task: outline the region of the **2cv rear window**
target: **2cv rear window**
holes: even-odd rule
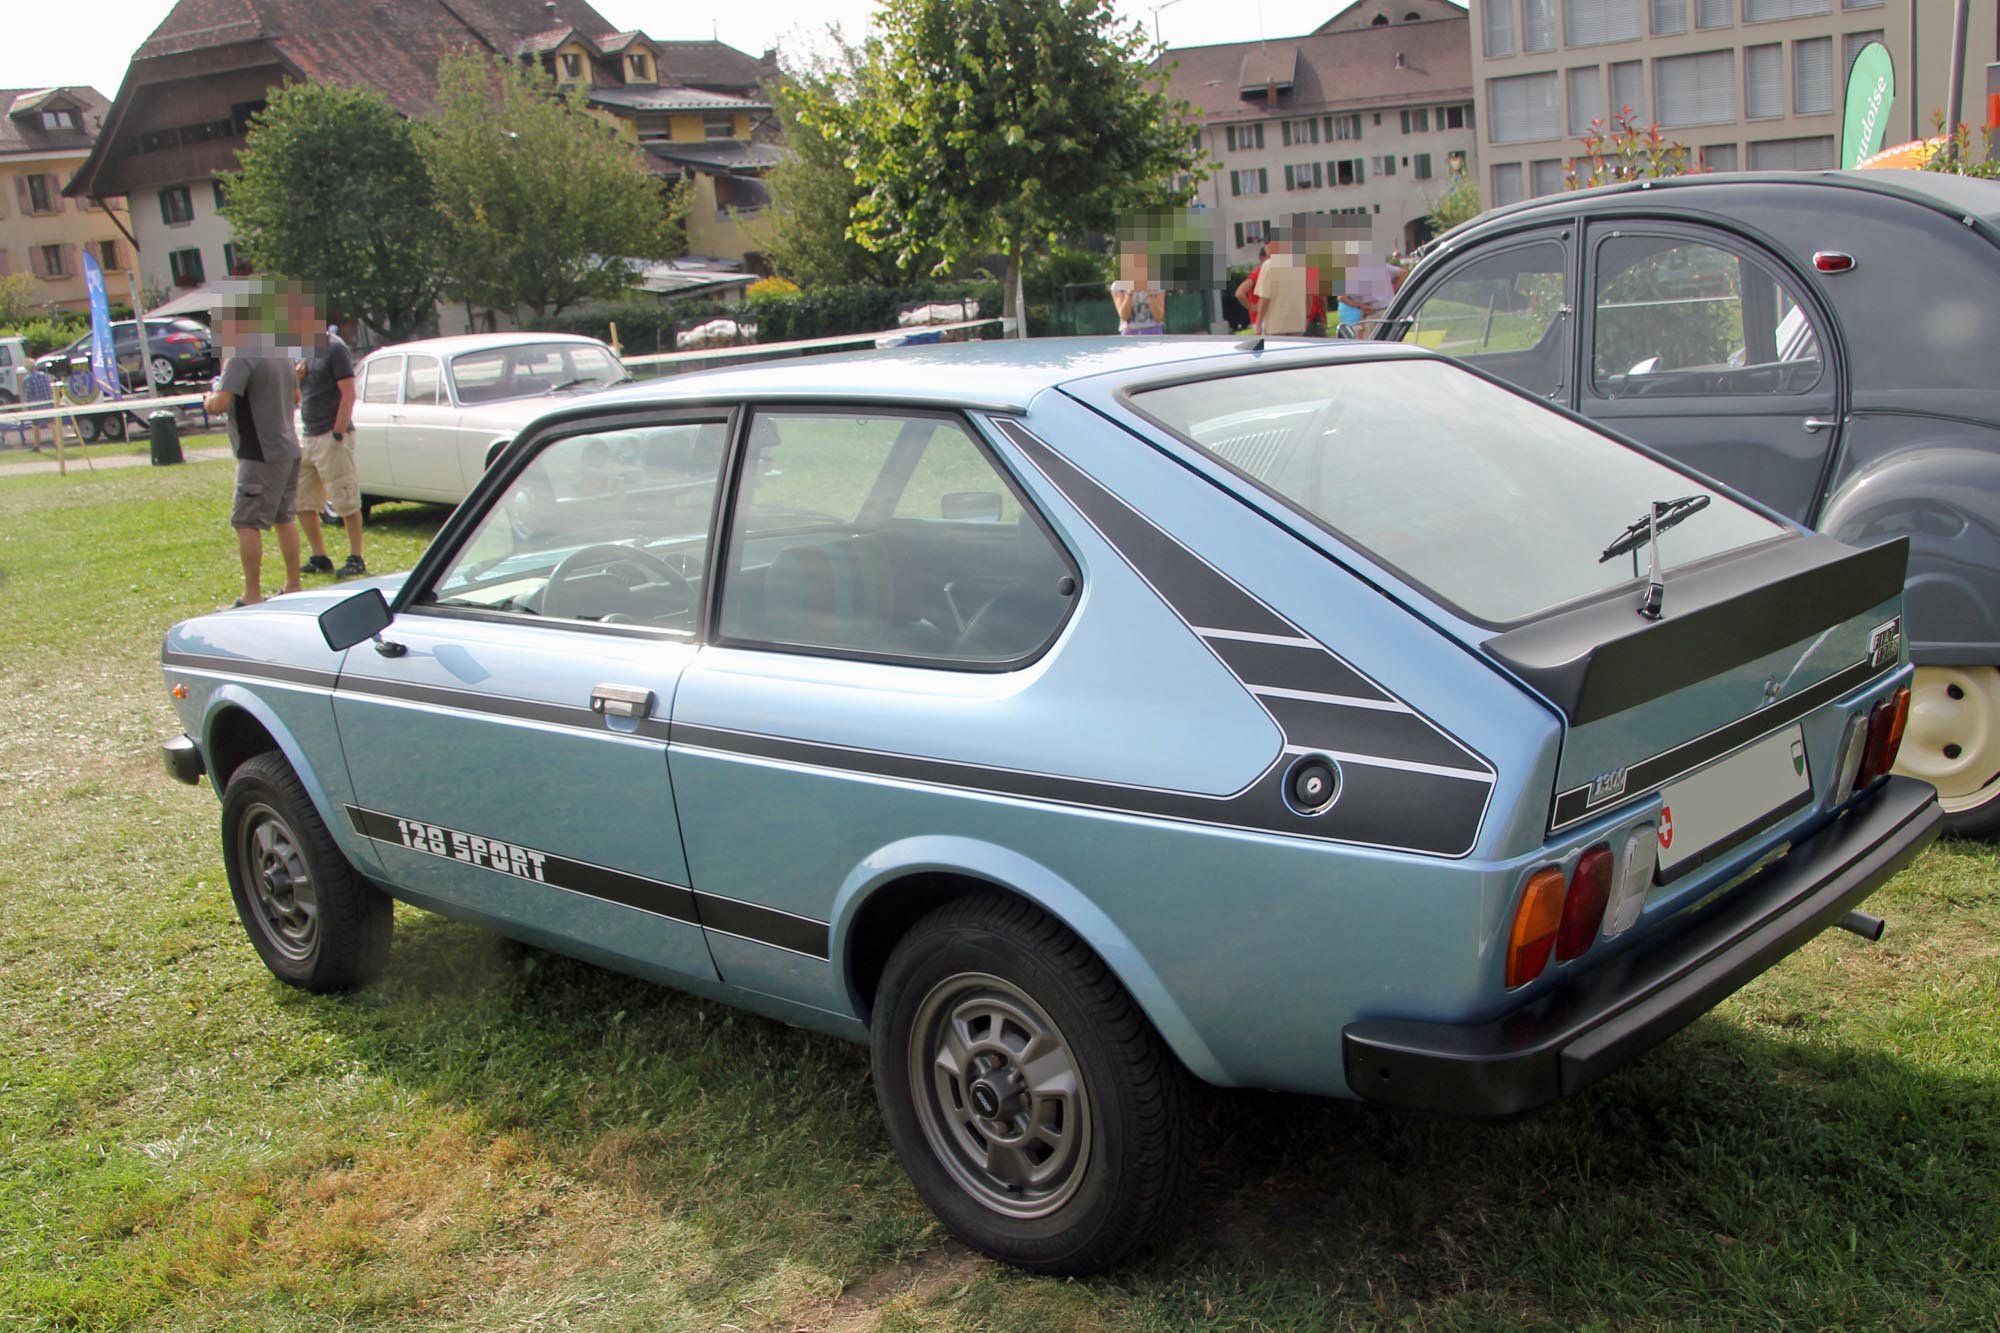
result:
[[[1662,568],[1669,569],[1784,534],[1783,526],[1619,442],[1443,361],[1415,358],[1282,368],[1137,391],[1130,400],[1141,413],[1391,568],[1461,615],[1488,625],[1508,624],[1627,583],[1634,575],[1633,556],[1599,557],[1653,502],[1706,494],[1711,503],[1659,537]],[[1646,571],[1647,550],[1639,546],[1638,569]]]

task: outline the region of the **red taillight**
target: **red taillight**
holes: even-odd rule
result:
[[[1851,254],[1833,251],[1817,251],[1813,257],[1815,266],[1818,271],[1829,274],[1846,272],[1854,268],[1856,261]]]
[[[1895,763],[1907,721],[1910,701],[1910,690],[1904,687],[1875,705],[1869,715],[1867,737],[1859,773],[1855,782],[1855,788],[1865,787],[1890,770]]]
[[[1564,876],[1559,868],[1551,866],[1537,870],[1528,879],[1512,923],[1506,965],[1506,984],[1509,989],[1525,984],[1539,976],[1547,965],[1562,918],[1565,889]]]
[[[1608,845],[1598,844],[1584,852],[1571,876],[1555,945],[1555,955],[1558,961],[1567,962],[1581,955],[1596,938],[1607,904],[1613,875],[1614,857]]]
[[[185,332],[175,332],[165,335],[162,341],[168,344],[197,344],[201,341],[197,335]]]

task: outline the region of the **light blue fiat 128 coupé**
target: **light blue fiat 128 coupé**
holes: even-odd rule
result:
[[[279,979],[320,992],[364,983],[388,955],[392,899],[479,922],[529,942],[869,1044],[887,1133],[927,1204],[968,1244],[1025,1268],[1078,1273],[1116,1262],[1172,1212],[1194,1169],[1193,1079],[1502,1117],[1569,1095],[1656,1044],[1830,925],[1880,931],[1856,906],[1937,833],[1933,790],[1892,775],[1911,676],[1900,625],[1905,546],[1846,547],[1447,359],[1399,345],[1126,339],[972,344],[784,362],[633,387],[546,415],[505,451],[409,575],[195,618],[168,633],[163,662],[186,732],[167,747],[171,770],[218,791],[229,885],[251,942]]]

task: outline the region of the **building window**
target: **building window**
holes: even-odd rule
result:
[[[1439,129],[1462,129],[1466,127],[1469,108],[1462,105],[1455,105],[1439,109]]]
[[[1272,226],[1268,220],[1258,220],[1234,223],[1235,242],[1238,247],[1263,244],[1270,232]]]
[[[1557,28],[1555,10],[1555,0],[1522,0],[1522,49],[1524,53],[1543,52],[1555,49]]]
[[[34,174],[21,178],[26,187],[25,211],[30,214],[46,214],[56,211],[54,202],[55,194],[51,188],[50,177],[45,174]]]
[[[735,139],[735,116],[729,112],[704,112],[703,121],[704,140]]]
[[[1654,36],[1666,36],[1683,34],[1687,31],[1688,19],[1688,0],[1651,0],[1651,31]]]
[[[1518,163],[1495,164],[1491,169],[1492,187],[1491,205],[1495,207],[1520,201],[1525,195],[1522,164]]]
[[[1823,15],[1832,12],[1832,0],[1743,0],[1743,21],[1750,23]]]
[[[1283,169],[1284,186],[1288,190],[1295,190],[1319,188],[1323,183],[1320,164],[1315,162],[1308,164],[1288,164]]]
[[[1594,65],[1567,70],[1569,111],[1568,132],[1571,137],[1580,137],[1589,133],[1595,124],[1600,129],[1605,119],[1604,93],[1601,68]]]
[[[1359,140],[1362,136],[1362,117],[1358,114],[1345,114],[1323,117],[1327,141],[1342,141]]]
[[[1412,156],[1412,172],[1414,179],[1421,180],[1431,179],[1433,174],[1432,165],[1432,155],[1428,153],[1419,153]]]
[[[40,116],[42,128],[48,130],[76,129],[77,125],[74,113],[68,110],[42,111]]]
[[[1659,58],[1654,62],[1659,121],[1664,127],[1724,123],[1737,120],[1737,105],[1734,50],[1728,50],[1681,56]]]
[[[1515,52],[1514,23],[1514,6],[1511,0],[1488,0],[1482,5],[1484,54],[1489,58],[1512,56]]]
[[[1397,164],[1397,159],[1394,154],[1374,157],[1370,159],[1370,167],[1374,175],[1381,177],[1392,177],[1396,174]]]
[[[1253,196],[1268,192],[1268,170],[1264,168],[1234,170],[1230,174],[1232,196]]]
[[[1736,143],[1705,145],[1700,151],[1700,165],[1707,171],[1734,171],[1738,169],[1738,149]]]
[[[1843,9],[1857,9],[1878,8],[1884,4],[1886,0],[1843,0]]]
[[[104,240],[96,243],[97,256],[101,268],[107,272],[117,270],[123,267],[119,257],[118,244],[115,240]]]
[[[1570,46],[1590,45],[1638,39],[1643,35],[1642,0],[1566,0],[1564,11],[1564,40]]]
[[[1833,43],[1830,36],[1797,40],[1793,43],[1794,113],[1802,115],[1828,113],[1834,109]]]
[[[564,81],[573,82],[581,81],[582,75],[582,56],[572,53],[565,53],[560,56],[561,76]]]
[[[1709,29],[1731,27],[1733,20],[1732,12],[1734,0],[1695,0],[1696,24],[1697,29]]]
[[[649,63],[648,58],[644,53],[628,53],[627,60],[628,82],[650,82]]]
[[[231,276],[243,276],[251,274],[254,270],[253,265],[234,242],[225,242],[223,247],[225,268]]]
[[[39,273],[43,278],[60,278],[66,276],[64,257],[64,247],[60,244],[46,244],[36,247]]]
[[[1749,144],[1748,166],[1752,170],[1820,170],[1835,167],[1837,157],[1832,135],[1756,142]]]
[[[1639,61],[1613,62],[1609,67],[1610,89],[1609,109],[1614,116],[1629,111],[1636,122],[1644,125],[1648,120],[1643,61]]]
[[[212,182],[213,199],[216,212],[221,213],[226,207],[226,190],[222,180],[218,178]]]
[[[1289,120],[1281,123],[1281,146],[1303,145],[1309,143],[1316,144],[1320,142],[1320,123],[1318,118],[1308,118],[1299,120]]]
[[[1534,198],[1561,192],[1564,184],[1564,162],[1560,159],[1543,159],[1530,163],[1530,189]]]
[[[1414,133],[1427,133],[1430,129],[1430,109],[1426,107],[1401,111],[1401,129],[1404,134]]]
[[[197,286],[206,280],[200,249],[190,248],[170,252],[168,256],[172,278],[175,284],[183,286]]]
[[[190,222],[194,219],[190,189],[186,186],[164,187],[158,195],[163,222],[169,225],[178,225]]]
[[[1488,83],[1490,132],[1493,143],[1534,142],[1561,138],[1556,72],[1489,79]]]
[[[1264,127],[1262,122],[1248,125],[1225,127],[1225,136],[1227,151],[1244,151],[1264,148]]]
[[[1745,117],[1753,120],[1784,115],[1785,98],[1782,44],[1772,43],[1745,48]]]
[[[1355,158],[1331,161],[1327,163],[1327,179],[1329,184],[1339,186],[1357,185],[1365,182],[1365,159]]]

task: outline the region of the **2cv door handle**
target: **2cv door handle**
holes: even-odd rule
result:
[[[1802,421],[1802,429],[1808,433],[1815,433],[1821,430],[1838,428],[1840,424],[1839,419],[1808,417]]]
[[[593,689],[590,698],[590,707],[593,712],[609,717],[640,719],[650,716],[654,695],[650,689],[601,683]]]

